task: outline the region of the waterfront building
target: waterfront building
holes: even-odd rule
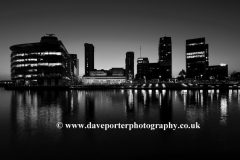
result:
[[[125,69],[123,68],[113,68],[109,70],[110,76],[125,76]]]
[[[229,76],[230,80],[240,80],[240,72],[237,72],[236,71],[232,72]]]
[[[94,71],[94,46],[91,44],[86,43],[84,44],[85,48],[85,76],[89,76],[90,71]]]
[[[134,78],[134,52],[127,52],[126,55],[125,62],[126,76],[126,80],[133,80]]]
[[[223,64],[223,63],[219,65],[213,65],[208,67],[206,73],[207,77],[205,78],[209,79],[213,79],[224,80],[228,77],[228,66],[227,64]]]
[[[10,80],[0,80],[0,87],[10,86],[14,84],[14,81]]]
[[[163,79],[167,79],[172,78],[172,44],[171,37],[168,37],[164,36],[166,37],[161,37],[159,41],[158,53],[159,57],[160,70],[160,74],[162,78]]]
[[[195,38],[197,39],[192,39],[186,40],[186,66],[187,78],[201,79],[199,78],[204,77],[205,77],[206,71],[206,69],[209,65],[209,57],[208,44],[205,43],[205,38]]]
[[[72,60],[73,65],[71,65],[71,72],[75,74],[74,75],[78,76],[79,75],[78,70],[79,72],[79,68],[78,64],[79,62],[77,58],[77,54],[69,54]]]
[[[109,70],[98,70],[90,71],[89,76],[83,76],[82,78],[83,84],[90,85],[106,85],[121,84],[126,82],[126,78],[124,74],[124,69],[122,68],[113,68]]]
[[[137,70],[136,79],[144,79],[146,80],[150,78],[149,75],[149,61],[147,57],[141,57],[137,59]]]
[[[160,80],[162,78],[161,73],[160,66],[159,62],[155,63],[149,63],[149,75],[150,79],[156,79],[154,80],[159,79]]]
[[[11,79],[14,80],[16,85],[43,85],[47,86],[49,85],[53,86],[58,85],[64,85],[68,83],[73,75],[76,68],[75,62],[77,58],[75,54],[72,60],[71,56],[66,49],[61,40],[60,40],[52,34],[48,34],[47,36],[43,36],[40,42],[34,43],[30,43],[14,45],[10,47],[11,52]]]

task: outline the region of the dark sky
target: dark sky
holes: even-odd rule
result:
[[[0,13],[0,52],[1,56],[0,61],[0,79],[10,79],[10,56],[11,52],[9,48],[11,45],[27,43],[39,42],[41,37],[48,33],[53,33],[63,42],[69,53],[77,53],[80,60],[80,75],[84,74],[84,43],[92,43],[95,47],[95,69],[109,69],[113,67],[125,67],[125,53],[128,51],[134,51],[135,55],[135,67],[137,58],[140,57],[140,45],[142,49],[142,57],[148,57],[151,62],[157,62],[158,58],[158,49],[159,37],[168,36],[172,37],[173,71],[173,76],[177,75],[181,69],[185,69],[185,47],[186,39],[205,37],[206,41],[209,45],[209,55],[210,65],[217,65],[221,63],[227,63],[229,66],[229,74],[233,71],[240,71],[239,65],[240,53],[240,12],[239,8],[240,4],[239,0],[165,0],[81,0],[23,0],[7,1],[1,0],[0,3],[1,8]]]

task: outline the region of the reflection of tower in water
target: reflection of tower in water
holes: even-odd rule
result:
[[[167,90],[166,92],[166,90],[162,90],[162,92],[159,96],[160,102],[160,117],[161,123],[165,123],[172,122],[172,95],[171,91]]]
[[[182,102],[183,106],[186,113],[186,121],[189,123],[202,122],[204,119],[204,114],[208,114],[208,109],[206,104],[204,104],[208,102],[204,102],[204,100],[207,101],[207,92],[202,90],[182,90],[181,92],[177,92],[178,99],[179,98]]]
[[[228,100],[230,104],[231,102],[232,94],[232,90],[229,90],[227,95],[227,91],[221,91],[220,94],[220,124],[224,126],[227,125],[228,109]]]
[[[126,105],[125,110],[127,121],[133,121],[134,119],[134,97],[133,90],[128,90],[126,96]]]
[[[133,91],[132,90],[128,90],[127,92],[126,101],[126,111],[129,112],[133,112],[134,110],[134,98]]]
[[[220,124],[222,125],[226,125],[227,123],[227,98],[225,96],[221,96],[220,102],[221,100],[220,105]]]
[[[34,135],[38,135],[47,134],[54,137],[52,140],[57,140],[61,135],[61,130],[56,129],[56,122],[62,122],[62,109],[60,106],[58,101],[56,101],[58,98],[58,94],[48,91],[49,92],[21,91],[12,91],[12,101],[11,108],[12,116],[12,120],[14,124],[15,133],[18,133],[17,138],[24,141],[24,139],[32,137]],[[50,103],[50,97],[52,100]]]
[[[204,117],[207,112],[208,112],[205,107],[207,107],[208,106],[203,103],[206,101],[207,101],[208,93],[207,91],[199,90],[201,91],[195,90],[188,90],[187,95],[186,112],[186,119],[188,123],[193,124],[197,122],[202,123],[204,121]]]
[[[237,95],[238,93],[238,109],[240,112],[240,91],[239,89]]]
[[[95,99],[93,93],[92,95],[92,91],[86,91],[85,94],[85,111],[86,121],[90,121],[92,122],[94,121],[95,107]]]
[[[146,116],[148,114],[149,106],[149,98],[147,92],[147,91],[142,89],[141,91],[139,90],[137,94],[137,104],[138,102],[137,107],[137,111],[139,116]]]

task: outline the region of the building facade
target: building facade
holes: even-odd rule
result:
[[[73,75],[74,66],[74,62],[62,42],[56,37],[52,34],[42,37],[40,42],[36,43],[31,43],[14,45],[10,47],[11,52],[11,79],[14,80],[16,85],[43,85],[47,86],[64,85],[68,83]]]
[[[133,80],[134,78],[134,52],[127,52],[126,55],[125,62],[126,76],[126,80]]]
[[[86,43],[84,44],[85,48],[85,76],[89,76],[90,71],[94,71],[94,46],[91,44]]]
[[[168,37],[164,36],[166,37],[161,37],[159,41],[158,55],[159,55],[160,72],[162,79],[165,79],[172,78],[172,44],[171,37]]]
[[[206,71],[209,65],[209,57],[208,44],[205,44],[205,38],[198,38],[196,39],[192,39],[186,40],[186,66],[187,78],[201,79],[199,78],[204,77],[205,77]]]
[[[146,79],[146,80],[150,78],[149,75],[149,62],[148,58],[144,57],[141,57],[137,59],[137,70],[136,79]]]
[[[124,74],[124,69],[122,68],[113,68],[109,70],[100,70],[90,71],[89,76],[83,76],[82,80],[84,85],[112,85],[121,84],[126,82],[126,78]]]
[[[160,64],[158,63],[149,63],[149,78],[152,79],[161,79],[161,77]]]
[[[75,74],[74,75],[78,76],[79,75],[78,70],[79,72],[79,68],[77,67],[79,67],[78,62],[79,62],[77,58],[77,54],[69,54],[72,60],[72,64],[74,65],[71,65],[71,72]]]
[[[226,64],[219,64],[221,65],[217,65],[209,66],[207,69],[206,74],[206,78],[208,79],[212,79],[223,80],[227,79],[228,75],[228,65]]]

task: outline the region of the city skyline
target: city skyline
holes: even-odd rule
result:
[[[227,2],[223,1],[200,1],[185,1],[181,2],[173,1],[151,1],[151,3],[144,1],[100,1],[79,1],[66,2],[59,0],[57,6],[55,1],[38,1],[34,2],[29,1],[15,2],[13,6],[8,0],[6,3],[1,2],[3,7],[0,18],[2,25],[1,27],[0,52],[1,57],[0,62],[1,66],[0,75],[0,80],[10,79],[10,56],[11,52],[9,47],[16,44],[20,44],[38,42],[40,37],[48,33],[54,33],[64,44],[69,53],[76,54],[79,58],[80,75],[84,75],[84,44],[89,43],[93,44],[95,48],[95,63],[94,65],[96,69],[109,69],[113,67],[125,67],[125,52],[132,51],[135,55],[134,64],[140,56],[140,45],[141,47],[141,57],[148,57],[150,62],[157,62],[158,58],[158,48],[159,38],[166,36],[172,38],[172,69],[173,77],[176,77],[182,69],[186,70],[185,49],[186,40],[202,37],[206,38],[209,45],[209,65],[218,65],[223,62],[229,65],[229,73],[236,71],[240,71],[238,63],[240,47],[238,43],[239,41],[238,30],[240,23],[236,21],[240,15],[237,7],[240,2],[234,1]],[[136,64],[134,69],[136,72]]]

